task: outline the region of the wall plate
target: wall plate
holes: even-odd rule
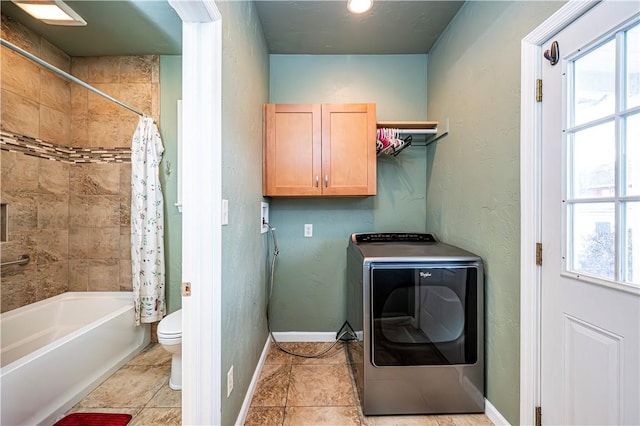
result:
[[[268,232],[269,214],[269,203],[263,202],[261,202],[261,207],[260,211],[261,215],[260,218],[261,234],[264,233]]]

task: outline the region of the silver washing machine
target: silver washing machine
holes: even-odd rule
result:
[[[464,250],[441,242],[431,233],[359,233],[351,236],[347,250],[347,320],[357,338],[347,344],[349,360],[355,379],[364,415],[460,413],[473,413],[484,412],[484,290],[483,264],[480,257]]]

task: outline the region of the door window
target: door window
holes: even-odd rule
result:
[[[636,22],[598,42],[590,48],[577,52],[566,64],[567,88],[565,144],[567,178],[563,189],[566,225],[565,264],[566,271],[578,277],[630,285],[640,286],[640,24]]]

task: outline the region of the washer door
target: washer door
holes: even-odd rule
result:
[[[474,364],[477,360],[477,300],[478,270],[477,266],[414,265],[410,267],[393,265],[372,268],[371,287],[372,302],[371,323],[372,347],[372,364],[378,366],[435,365]]]

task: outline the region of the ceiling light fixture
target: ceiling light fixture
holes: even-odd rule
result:
[[[372,8],[373,0],[347,0],[347,7],[350,12],[356,14],[360,14],[368,11]]]
[[[32,0],[11,0],[27,13],[37,19],[45,23],[53,25],[74,26],[83,26],[87,25],[86,21],[71,8],[61,0],[42,0],[38,1]]]

